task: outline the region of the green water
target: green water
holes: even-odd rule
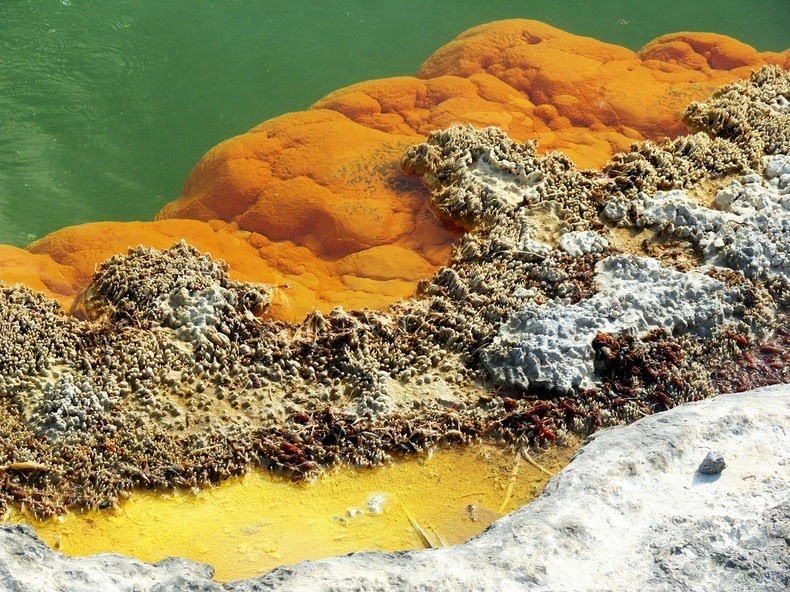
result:
[[[660,34],[682,30],[712,31],[731,35],[763,50],[783,50],[790,46],[790,0],[653,1],[597,0],[510,1],[366,0],[341,1],[177,0],[0,0],[0,243],[23,245],[57,228],[87,221],[151,219],[164,203],[176,197],[190,169],[209,147],[274,115],[305,108],[331,90],[362,80],[411,73],[437,48],[471,26],[499,19],[519,17],[538,19],[567,30],[637,49]]]

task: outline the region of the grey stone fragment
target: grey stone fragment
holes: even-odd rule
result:
[[[706,456],[701,463],[698,470],[701,474],[710,475],[720,474],[726,467],[726,464],[723,456],[720,452],[714,451],[710,451]]]

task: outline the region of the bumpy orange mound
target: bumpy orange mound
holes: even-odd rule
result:
[[[61,230],[23,250],[0,246],[0,279],[42,289],[66,304],[85,286],[97,263],[138,243],[162,248],[181,238],[229,262],[235,278],[279,285],[271,315],[284,320],[298,320],[315,307],[325,311],[333,306],[381,308],[411,293],[418,279],[430,275],[447,257],[458,230],[443,228],[427,209],[427,194],[415,179],[407,178],[397,166],[406,147],[423,140],[430,131],[458,122],[498,126],[516,139],[538,139],[541,150],[562,150],[581,167],[596,167],[637,140],[674,136],[686,132],[679,115],[691,100],[702,100],[717,86],[748,75],[752,69],[767,63],[790,68],[790,53],[761,53],[731,38],[713,34],[684,33],[662,36],[637,52],[564,32],[539,22],[513,19],[470,29],[432,55],[414,76],[363,82],[331,93],[306,111],[280,116],[211,149],[192,171],[179,198],[160,211],[158,222],[89,224]]]
[[[410,250],[392,245],[384,245],[362,252],[353,253],[330,264],[318,259],[307,249],[290,243],[274,242],[259,234],[242,231],[221,221],[206,222],[179,219],[150,222],[109,222],[93,223],[62,229],[31,245],[27,251],[7,246],[0,246],[0,279],[9,283],[19,282],[48,293],[69,309],[75,297],[89,282],[97,263],[138,244],[164,249],[185,236],[196,248],[228,262],[233,279],[270,284],[275,287],[270,313],[280,320],[298,321],[315,308],[337,305],[352,309],[368,306],[384,308],[400,295],[409,293],[417,281],[431,274],[434,266]],[[330,302],[316,300],[318,288]],[[308,270],[303,260],[311,261],[314,265]]]

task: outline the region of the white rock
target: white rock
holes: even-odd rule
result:
[[[660,191],[651,196],[640,193],[639,198],[632,206],[637,213],[637,224],[665,230],[673,237],[692,242],[703,254],[704,263],[742,271],[746,276],[757,280],[777,275],[790,280],[790,157],[780,154],[764,158],[764,178],[755,173],[748,173],[719,190],[713,204],[716,209],[707,208],[690,199],[683,190]],[[620,213],[604,209],[604,215]]]
[[[609,245],[608,240],[600,234],[594,231],[589,230],[587,231],[574,231],[563,234],[558,240],[558,246],[564,251],[572,256],[577,257],[590,253],[599,253],[604,251]]]
[[[217,285],[213,285],[204,289],[190,293],[184,287],[169,294],[161,296],[157,304],[162,312],[162,318],[166,320],[166,325],[175,330],[175,334],[178,339],[191,343],[196,348],[204,348],[212,352],[215,346],[227,346],[230,342],[229,337],[219,330],[224,312],[232,310],[234,296],[231,291]]]
[[[502,203],[514,207],[518,206],[522,203],[538,196],[538,186],[545,185],[546,181],[541,171],[535,170],[527,172],[523,165],[501,160],[489,150],[487,154],[481,155],[473,165],[469,167],[470,174],[480,182],[482,188]]]

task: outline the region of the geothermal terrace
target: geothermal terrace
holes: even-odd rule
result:
[[[321,129],[329,119],[342,130],[354,117],[369,126],[361,143],[376,148],[337,168],[375,195],[377,182],[394,193],[359,208],[368,223],[352,227],[354,197],[349,190],[314,216],[302,202],[289,205],[250,194],[246,174],[263,180],[263,172],[242,168],[277,143],[283,154],[315,139],[282,140],[276,120],[211,151],[191,174],[181,198],[164,209],[158,222],[68,228],[21,251],[5,248],[0,291],[0,505],[42,518],[80,509],[117,507],[134,491],[198,488],[259,467],[297,479],[310,479],[332,466],[374,467],[437,448],[484,442],[512,450],[542,450],[719,394],[790,382],[788,311],[790,272],[790,74],[780,66],[768,64],[742,80],[730,76],[705,100],[690,102],[682,116],[688,135],[648,121],[643,131],[590,124],[612,155],[596,164],[592,141],[579,131],[586,116],[568,95],[552,107],[532,95],[531,118],[540,119],[547,146],[513,139],[527,123],[500,122],[442,125],[437,113],[408,133],[366,102],[373,91],[364,85],[334,94],[295,118]],[[473,78],[481,95],[518,100],[472,67],[490,31],[482,26],[444,48],[421,69],[419,83],[439,87],[449,75]],[[536,23],[513,21],[501,26],[531,47],[573,37]],[[640,59],[668,75],[680,68],[677,38],[645,48]],[[289,188],[312,197],[326,188],[293,160]],[[120,251],[105,237],[138,232],[154,238]],[[737,55],[709,53],[721,72],[736,71]],[[519,85],[512,72],[484,59],[501,84]],[[701,404],[675,417],[719,417],[720,411]],[[218,178],[238,193],[220,198],[205,187]],[[25,529],[5,528],[2,535],[36,546]],[[402,90],[417,83],[404,78],[381,83]],[[419,181],[430,192],[427,203],[420,202]],[[775,389],[770,414],[783,407]],[[697,436],[714,439],[714,426]],[[398,153],[399,167],[386,162]],[[664,130],[675,139],[657,139]]]

